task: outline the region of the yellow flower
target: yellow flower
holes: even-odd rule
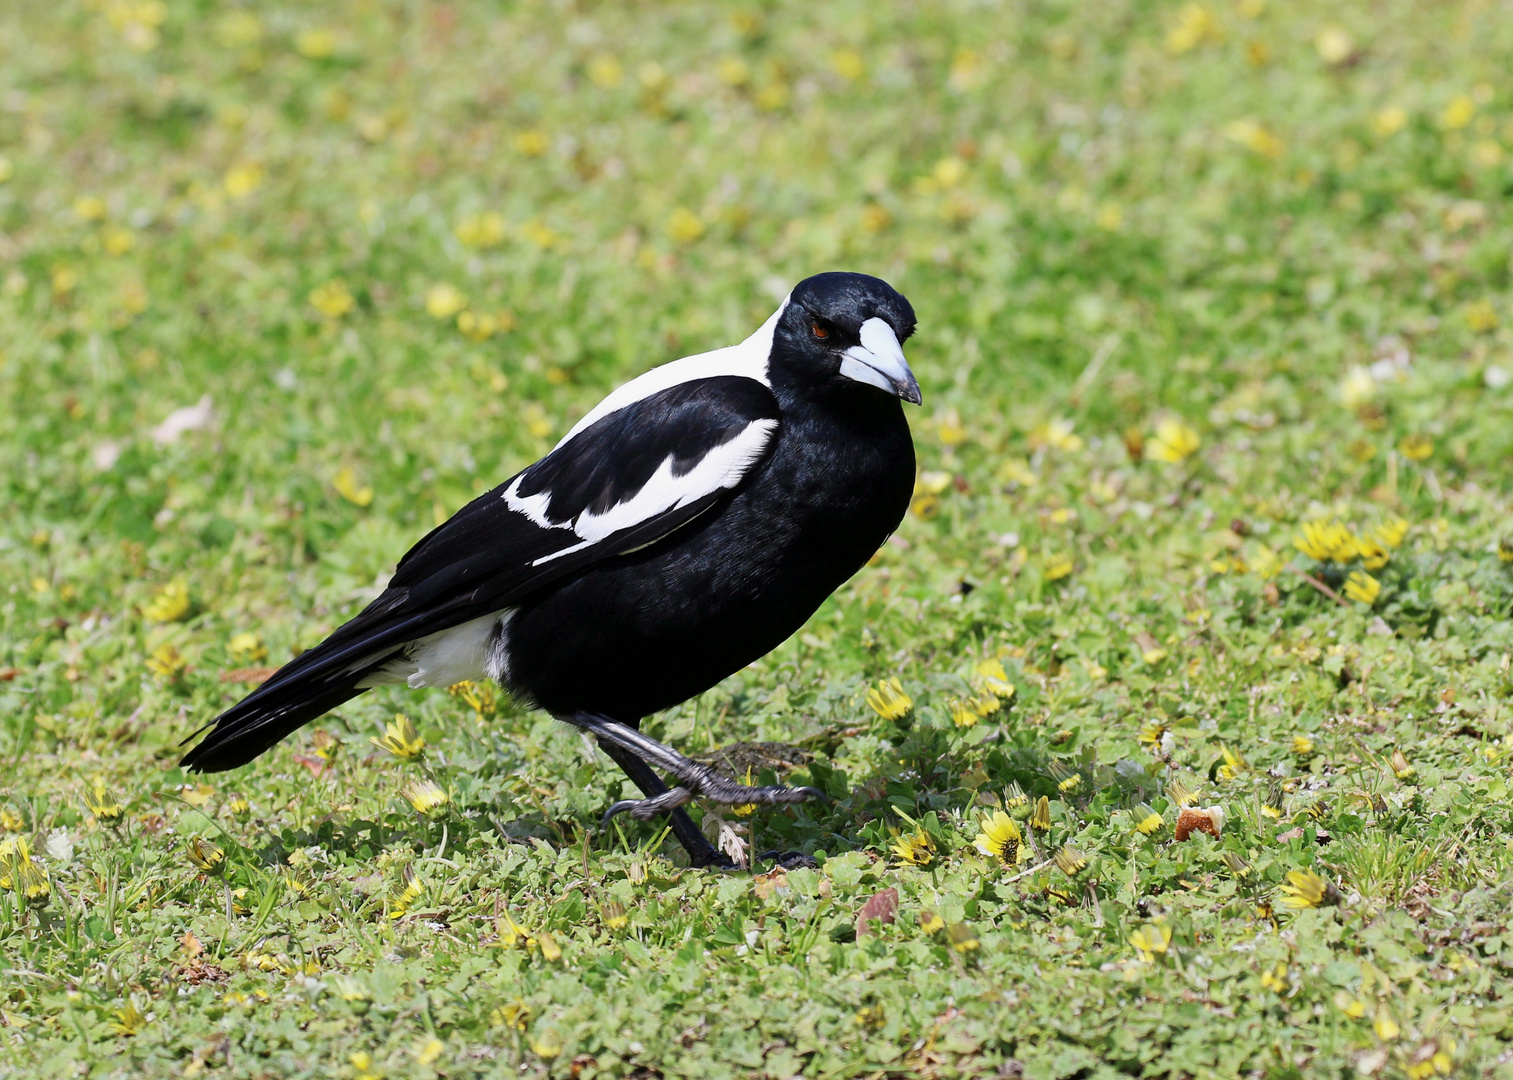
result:
[[[414,781],[402,787],[401,793],[417,812],[425,816],[438,816],[444,812],[450,801],[450,795],[432,780],[427,778]]]
[[[25,826],[22,818],[9,806],[0,808],[0,830],[7,832],[18,832]]]
[[[423,1066],[432,1066],[442,1055],[445,1049],[445,1044],[438,1038],[433,1037],[417,1044],[414,1049],[414,1055],[417,1063]]]
[[[150,672],[167,682],[174,682],[188,671],[188,662],[172,643],[165,643],[155,648],[145,663]]]
[[[1054,856],[1055,865],[1065,874],[1070,877],[1075,877],[1088,867],[1087,855],[1069,844],[1063,846]]]
[[[1011,869],[1023,862],[1030,856],[1019,826],[1001,810],[979,820],[979,835],[975,838],[974,845],[983,854],[997,859],[1006,867]]]
[[[590,79],[595,85],[606,89],[618,86],[624,79],[624,69],[619,60],[612,54],[603,53],[596,56],[589,62],[587,70]]]
[[[751,803],[730,806],[732,813],[741,817],[750,816],[757,809],[757,804]],[[753,786],[753,768],[749,765],[745,777],[745,786],[749,787]]]
[[[415,872],[412,866],[406,865],[402,872],[400,880],[391,892],[390,919],[398,919],[406,915],[413,904],[424,893],[425,885]]]
[[[1154,750],[1160,747],[1165,736],[1170,729],[1169,725],[1157,719],[1150,719],[1141,725],[1137,734],[1137,742]]]
[[[1281,159],[1287,148],[1281,139],[1254,120],[1243,119],[1232,122],[1225,127],[1224,134],[1229,139],[1246,147],[1258,155],[1273,160]]]
[[[527,157],[537,157],[545,153],[549,145],[548,136],[543,132],[536,129],[519,132],[514,139],[516,150]]]
[[[1081,449],[1084,444],[1080,436],[1074,435],[1072,421],[1062,418],[1054,418],[1034,429],[1028,436],[1028,443],[1035,448],[1046,447],[1067,452],[1075,452]]]
[[[608,929],[615,930],[624,929],[628,924],[628,914],[623,904],[617,901],[610,901],[603,906],[602,913],[603,923]]]
[[[1394,134],[1405,126],[1409,119],[1408,113],[1399,105],[1388,105],[1377,112],[1373,117],[1371,123],[1374,132],[1379,136],[1385,138]]]
[[[331,56],[335,53],[336,41],[334,34],[327,28],[317,27],[301,31],[296,38],[296,49],[303,56],[310,59],[323,59]]]
[[[1144,802],[1135,806],[1133,815],[1137,831],[1146,836],[1152,835],[1161,829],[1164,823],[1163,816]]]
[[[1396,778],[1400,780],[1408,780],[1414,777],[1416,773],[1416,769],[1408,760],[1401,750],[1394,748],[1390,758],[1390,764]]]
[[[119,256],[128,253],[135,247],[136,235],[131,229],[122,227],[112,227],[105,230],[102,235],[102,244],[106,252],[113,256]]]
[[[1042,796],[1036,803],[1030,818],[1030,825],[1040,831],[1047,831],[1051,826],[1051,822],[1048,797]]]
[[[1302,734],[1293,736],[1292,745],[1292,751],[1295,756],[1306,759],[1313,755],[1315,748],[1315,742],[1309,737]]]
[[[700,217],[685,207],[679,206],[673,212],[667,222],[667,232],[674,241],[681,244],[688,244],[698,239],[704,234],[706,227]]]
[[[1348,562],[1356,557],[1359,549],[1356,541],[1347,527],[1338,521],[1316,521],[1302,524],[1302,535],[1294,538],[1294,546],[1304,554],[1318,561]]]
[[[1381,584],[1377,579],[1362,571],[1352,571],[1349,575],[1345,584],[1344,591],[1345,596],[1369,607],[1373,605],[1379,597],[1381,592]]]
[[[1513,564],[1513,534],[1502,538],[1499,542],[1498,547],[1498,552],[1499,560],[1506,564]]]
[[[1171,464],[1179,464],[1194,454],[1200,447],[1201,441],[1197,432],[1177,419],[1169,418],[1159,423],[1155,435],[1145,443],[1145,456]]]
[[[731,55],[727,55],[720,58],[717,64],[717,73],[722,82],[733,87],[739,87],[747,85],[750,81],[751,73],[749,65],[739,57]]]
[[[1218,770],[1219,777],[1228,780],[1248,770],[1248,767],[1240,755],[1221,743],[1220,748],[1224,763]]]
[[[48,900],[51,890],[50,878],[47,870],[32,860],[28,842],[23,837],[13,837],[0,842],[0,890],[18,890],[26,902],[41,905]]]
[[[401,760],[410,760],[423,755],[425,747],[425,740],[419,736],[411,720],[405,714],[396,714],[393,721],[388,723],[384,734],[380,737],[370,737],[370,742]]]
[[[1236,878],[1243,879],[1251,873],[1252,868],[1248,861],[1236,853],[1226,850],[1223,854],[1224,861]]]
[[[98,820],[107,824],[112,824],[120,820],[124,814],[124,808],[108,789],[103,778],[97,777],[85,792],[85,804],[92,815]]]
[[[968,924],[964,923],[955,923],[948,928],[948,937],[954,950],[960,953],[965,953],[973,951],[979,948],[980,942]]]
[[[1418,462],[1426,459],[1433,454],[1434,442],[1430,436],[1420,433],[1414,433],[1403,437],[1398,446],[1399,451],[1408,460]]]
[[[848,81],[854,81],[862,76],[865,70],[864,60],[859,53],[850,49],[842,49],[833,54],[831,58],[831,66],[836,73]]]
[[[1075,564],[1072,558],[1063,554],[1052,554],[1045,557],[1043,561],[1043,576],[1046,581],[1052,582],[1064,579],[1073,573]]]
[[[927,865],[934,860],[936,852],[936,843],[923,829],[916,827],[914,833],[898,837],[892,845],[892,851],[902,861],[913,865],[922,866]]]
[[[1261,981],[1264,988],[1278,994],[1283,994],[1289,989],[1288,968],[1286,963],[1276,965],[1275,969],[1264,969],[1261,974]]]
[[[934,934],[945,927],[944,920],[935,912],[928,910],[921,910],[918,915],[920,927],[925,934]]]
[[[1287,884],[1282,887],[1283,895],[1279,903],[1283,906],[1296,910],[1340,904],[1342,898],[1335,886],[1314,872],[1305,870],[1295,870],[1287,873]]]
[[[1390,550],[1397,548],[1402,544],[1410,528],[1409,524],[1404,518],[1394,515],[1377,526],[1373,532],[1374,539],[1384,547]]]
[[[1141,960],[1148,963],[1154,962],[1158,955],[1164,955],[1168,952],[1172,937],[1171,927],[1164,925],[1150,924],[1131,934],[1127,940],[1137,951]]]
[[[1200,2],[1192,2],[1186,4],[1179,10],[1169,26],[1165,39],[1165,46],[1168,52],[1178,55],[1188,52],[1202,44],[1222,41],[1224,37],[1223,29],[1208,5]]]
[[[1496,311],[1491,302],[1485,299],[1481,299],[1469,304],[1463,312],[1468,326],[1474,333],[1487,333],[1497,328],[1499,321]]]
[[[547,930],[543,930],[537,935],[536,942],[540,949],[543,959],[553,963],[562,958],[562,951],[552,935]]]
[[[538,219],[534,218],[529,220],[520,227],[520,235],[529,242],[544,250],[552,248],[558,243],[559,236],[553,229]]]
[[[1447,130],[1457,130],[1468,126],[1473,118],[1476,110],[1475,102],[1470,96],[1462,95],[1453,99],[1442,112],[1440,118],[1440,125]]]
[[[1171,802],[1180,808],[1193,806],[1198,800],[1198,793],[1192,791],[1179,779],[1175,779],[1167,785],[1166,793]]]
[[[234,199],[241,199],[253,193],[261,185],[264,173],[261,165],[254,163],[243,163],[230,168],[225,175],[223,185],[225,192]]]
[[[1028,797],[1018,782],[1011,782],[1006,792],[1003,800],[1005,807],[1011,810],[1022,808],[1028,805]]]
[[[373,503],[374,491],[371,485],[362,484],[355,470],[350,466],[343,466],[333,478],[332,485],[339,495],[347,501],[363,509]]]
[[[154,622],[165,623],[178,621],[184,618],[190,611],[191,601],[187,584],[181,579],[166,584],[158,593],[142,610],[144,615]]]
[[[345,283],[338,278],[312,289],[308,295],[308,302],[325,317],[333,319],[339,318],[351,310],[355,302]]]
[[[1368,570],[1378,570],[1385,566],[1390,560],[1390,551],[1384,546],[1371,539],[1357,538],[1356,542],[1359,556],[1364,567]]]
[[[468,298],[458,289],[449,283],[441,282],[429,287],[425,295],[425,309],[430,316],[439,320],[447,320],[452,318],[460,311],[468,306]]]
[[[882,681],[874,688],[869,690],[866,695],[867,704],[884,720],[897,721],[909,715],[913,708],[913,701],[903,690],[900,680],[894,677]]]
[[[479,719],[491,716],[498,710],[498,696],[492,684],[485,682],[477,682],[465,680],[448,687],[448,693],[459,698],[473,709]]]
[[[486,248],[498,245],[505,238],[506,224],[503,215],[495,211],[466,216],[459,222],[454,231],[457,238],[464,246],[475,248]]]
[[[200,871],[207,874],[218,874],[225,866],[225,856],[223,850],[210,841],[196,836],[186,845],[186,858]]]
[[[1016,688],[1010,682],[1001,662],[995,658],[981,661],[976,667],[976,672],[983,680],[984,689],[999,699],[1007,701],[1015,696]]]
[[[1321,30],[1314,40],[1316,50],[1321,58],[1329,65],[1339,65],[1350,59],[1354,53],[1354,43],[1346,31],[1336,26],[1328,26]]]
[[[1374,1031],[1382,1041],[1391,1041],[1397,1039],[1401,1031],[1400,1027],[1386,1003],[1380,1003],[1377,1008],[1373,1024]]]
[[[239,632],[230,638],[227,646],[228,652],[234,659],[254,662],[267,658],[267,650],[256,633],[250,632]]]
[[[1363,1019],[1367,1010],[1366,1003],[1360,999],[1352,997],[1344,991],[1338,991],[1333,998],[1335,1004],[1349,1019]]]
[[[950,707],[950,714],[954,725],[959,728],[966,729],[975,726],[981,718],[971,701],[956,701]]]

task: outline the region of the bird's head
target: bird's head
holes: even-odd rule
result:
[[[794,288],[774,330],[772,358],[803,381],[829,384],[860,383],[918,405],[922,400],[919,385],[905,359],[901,345],[915,330],[915,314],[908,300],[881,279],[857,273],[831,272],[808,277]]]

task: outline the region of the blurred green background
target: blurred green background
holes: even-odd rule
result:
[[[1035,1075],[1503,1075],[1507,880],[1513,338],[1512,19],[1505,3],[1188,2],[806,4],[6,0],[0,26],[0,818],[11,847],[0,881],[0,1066],[50,1075],[615,1075]],[[911,415],[923,469],[913,511],[888,549],[774,657],[649,727],[692,752],[753,738],[801,744],[837,802],[811,816],[758,815],[747,837],[835,856],[789,881],[685,874],[651,827],[591,837],[618,776],[553,724],[499,701],[379,691],[213,785],[175,771],[177,741],[245,691],[244,677],[315,642],[374,594],[411,541],[542,453],[609,389],[652,365],[743,339],[801,277],[833,268],[882,275],[912,299],[921,327],[908,348],[926,403]],[[1041,856],[1068,842],[1102,859],[1092,881],[1045,867],[1024,879],[976,853],[977,817],[1014,785],[1053,800]],[[415,717],[451,803],[443,819],[417,822],[397,790],[413,774],[367,744],[398,709]],[[1224,840],[1171,844],[1175,778],[1231,808]],[[1348,903],[1277,918],[1285,874],[1306,868],[1339,885]],[[856,908],[886,886],[903,895],[898,924],[855,942]],[[1397,535],[1382,556],[1310,542],[1300,527],[1338,519],[1358,538]],[[903,726],[867,707],[865,690],[896,676],[914,703]],[[237,909],[184,850],[193,836],[221,845]],[[14,842],[26,841],[52,891],[28,901]],[[983,663],[1002,663],[1016,696],[995,713],[984,691]],[[1169,954],[1130,944],[1149,925],[1176,928]],[[1125,816],[1148,803],[1169,831],[1144,839]]]

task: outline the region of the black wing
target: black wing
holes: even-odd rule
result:
[[[217,720],[213,731],[188,753],[181,764],[199,771],[220,771],[248,762],[292,731],[361,692],[357,683],[412,641],[502,609],[597,562],[656,542],[711,508],[741,482],[771,446],[780,419],[777,402],[765,384],[742,376],[717,376],[677,384],[633,402],[597,420],[511,480],[474,500],[420,541],[404,556],[384,593],[315,648],[301,654]]]

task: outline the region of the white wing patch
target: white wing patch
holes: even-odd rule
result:
[[[618,387],[579,420],[557,444],[558,449],[588,426],[607,415],[656,393],[685,382],[725,375],[749,377],[770,388],[768,365],[777,323],[789,303],[787,297],[759,329],[739,344],[683,358],[654,368]]]
[[[598,515],[586,510],[576,520],[554,527],[571,527],[582,541],[535,560],[532,565],[539,565],[577,551],[668,511],[695,501],[719,490],[736,486],[764,451],[778,425],[776,419],[762,418],[751,422],[740,434],[710,451],[687,473],[674,475],[673,456],[669,455],[645,485],[634,495]]]

